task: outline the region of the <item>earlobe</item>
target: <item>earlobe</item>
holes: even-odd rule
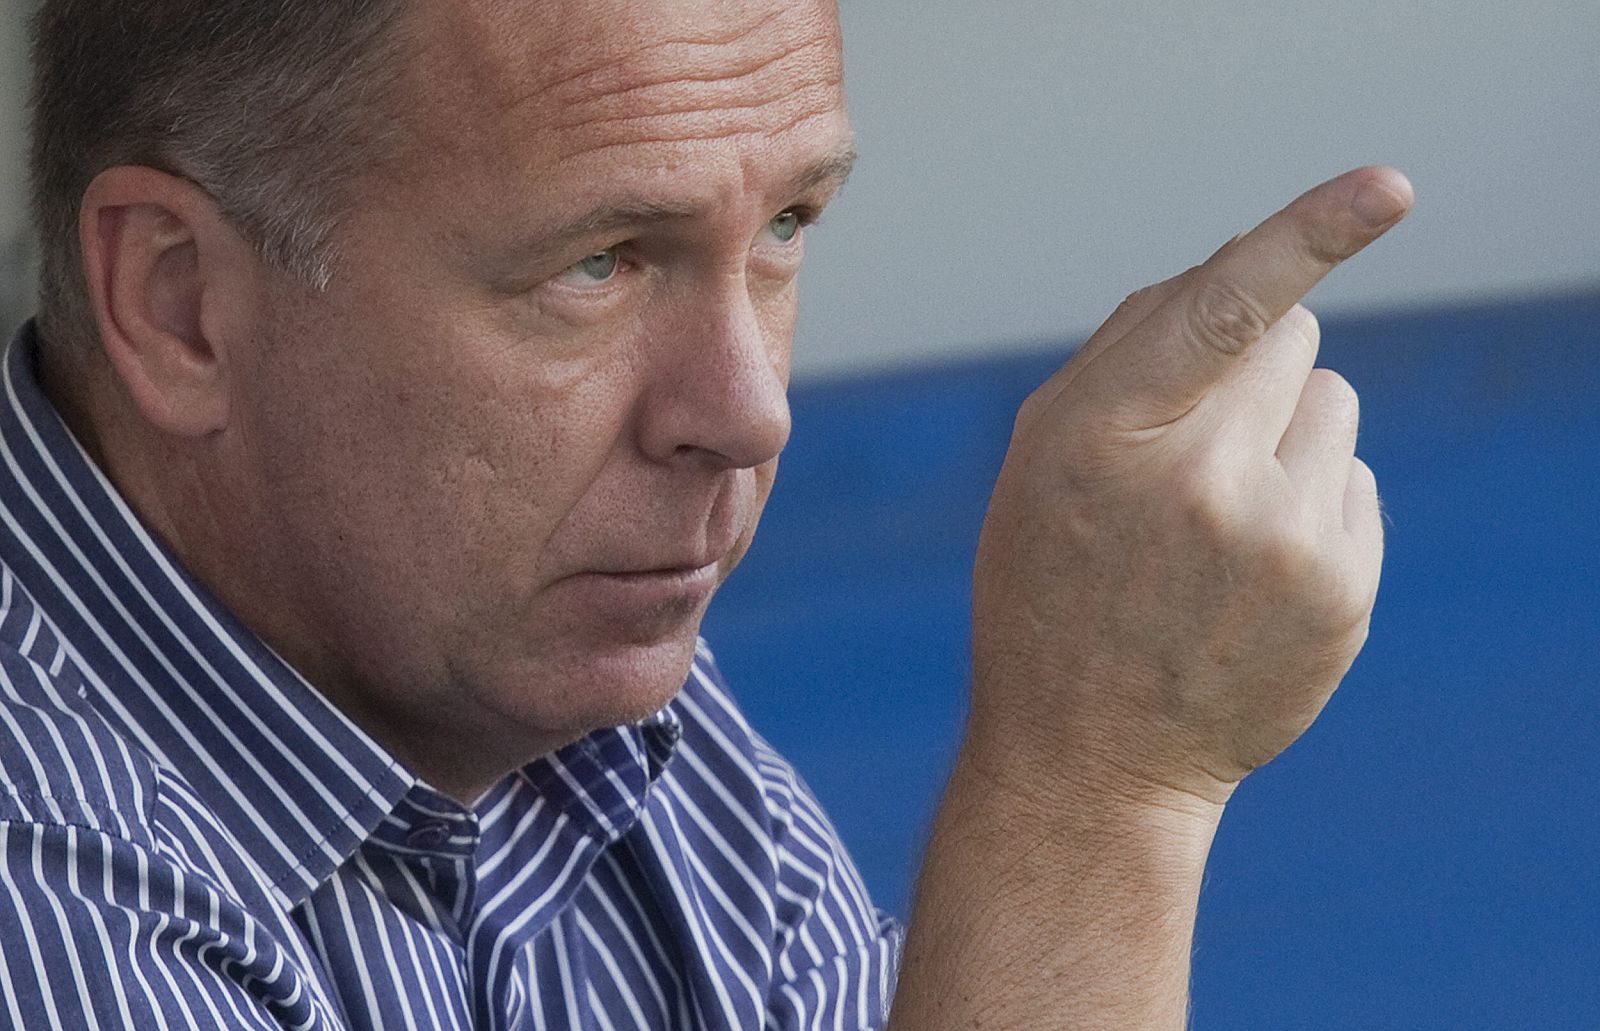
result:
[[[229,345],[234,336],[231,313],[238,309],[238,292],[245,289],[253,253],[220,215],[210,197],[192,182],[149,168],[124,165],[101,173],[86,190],[80,213],[80,232],[86,281],[105,356],[141,415],[162,432],[197,437],[225,428],[228,416]]]

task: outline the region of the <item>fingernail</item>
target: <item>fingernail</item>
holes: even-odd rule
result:
[[[1376,229],[1395,221],[1404,210],[1405,201],[1392,191],[1376,183],[1368,182],[1359,189],[1352,202],[1352,210],[1368,227]]]

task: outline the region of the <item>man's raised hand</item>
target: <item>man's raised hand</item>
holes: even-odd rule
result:
[[[924,864],[894,1008],[895,1029],[1067,1027],[1177,1029],[1186,1026],[1191,935],[1205,862],[1223,805],[1242,776],[1286,747],[1317,715],[1364,641],[1383,550],[1374,482],[1354,453],[1357,404],[1347,383],[1314,365],[1319,329],[1299,300],[1327,271],[1397,222],[1412,203],[1410,185],[1394,171],[1369,167],[1317,187],[1192,270],[1131,296],[1066,366],[1024,402],[985,523],[974,578],[974,686],[971,719]]]
[[[1317,187],[1185,274],[1132,296],[1066,366],[1024,403],[984,527],[975,576],[973,733],[1044,786],[1056,774],[1122,791],[1224,802],[1239,779],[1289,745],[1319,713],[1365,640],[1381,564],[1382,537],[1373,475],[1354,455],[1357,414],[1355,393],[1337,374],[1313,368],[1318,342],[1317,320],[1297,302],[1329,271],[1399,221],[1412,205],[1411,185],[1393,169],[1361,168]]]

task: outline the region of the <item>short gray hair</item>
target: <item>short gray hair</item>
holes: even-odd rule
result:
[[[33,218],[41,249],[39,316],[43,339],[81,354],[97,345],[98,336],[83,273],[77,225],[83,194],[98,173],[121,164],[145,165],[187,178],[205,189],[265,262],[321,290],[328,285],[338,260],[330,237],[348,206],[351,181],[386,154],[396,131],[389,96],[401,70],[395,26],[412,0],[44,0],[33,21],[33,79],[30,174]]]

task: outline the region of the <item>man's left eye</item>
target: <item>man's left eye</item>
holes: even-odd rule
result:
[[[794,240],[802,226],[802,220],[798,212],[791,210],[787,210],[774,217],[768,227],[772,235],[781,243],[788,243]]]
[[[596,285],[608,282],[617,274],[619,262],[619,256],[616,248],[610,248],[582,259],[562,272],[562,278],[577,285]]]

